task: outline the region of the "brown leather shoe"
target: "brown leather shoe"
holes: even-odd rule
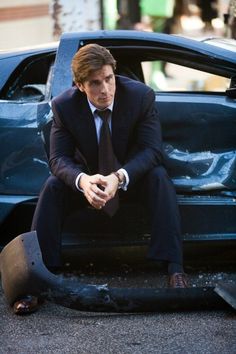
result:
[[[187,278],[185,274],[183,273],[173,273],[169,278],[169,287],[174,288],[187,288],[188,286],[187,282]]]
[[[13,312],[17,315],[24,315],[32,313],[36,311],[39,307],[39,305],[38,298],[34,296],[28,295],[23,298],[15,302],[13,306]]]

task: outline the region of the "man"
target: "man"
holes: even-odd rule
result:
[[[168,262],[169,282],[170,287],[187,287],[182,265],[182,251],[179,215],[174,188],[162,164],[162,150],[161,131],[155,107],[155,94],[150,88],[139,82],[120,76],[114,76],[116,61],[107,49],[96,44],[90,44],[81,48],[75,55],[72,61],[72,68],[75,86],[53,99],[52,108],[54,116],[52,125],[50,143],[50,157],[49,162],[52,174],[46,182],[41,192],[32,223],[32,230],[36,230],[45,264],[51,271],[61,266],[61,257],[60,250],[62,225],[67,214],[76,209],[84,208],[89,204],[102,213],[106,213],[112,217],[116,212],[124,196],[127,200],[130,195],[135,195],[147,203],[151,219],[151,240],[148,258],[160,261]],[[14,304],[15,313],[20,314],[35,310],[36,306],[32,306],[32,297],[27,297]]]

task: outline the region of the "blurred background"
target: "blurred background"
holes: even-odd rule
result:
[[[236,0],[0,0],[0,50],[8,49],[18,47],[35,45],[58,40],[62,32],[75,31],[82,31],[104,29],[134,29],[167,33],[180,34],[191,37],[204,37],[213,35],[236,38]]]

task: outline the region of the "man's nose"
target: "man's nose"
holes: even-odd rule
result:
[[[103,82],[101,86],[101,92],[103,93],[107,93],[109,90],[108,84],[105,82]]]

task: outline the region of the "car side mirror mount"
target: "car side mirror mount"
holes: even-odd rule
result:
[[[226,94],[228,97],[236,99],[236,76],[234,76],[231,78],[230,87],[226,90]]]

